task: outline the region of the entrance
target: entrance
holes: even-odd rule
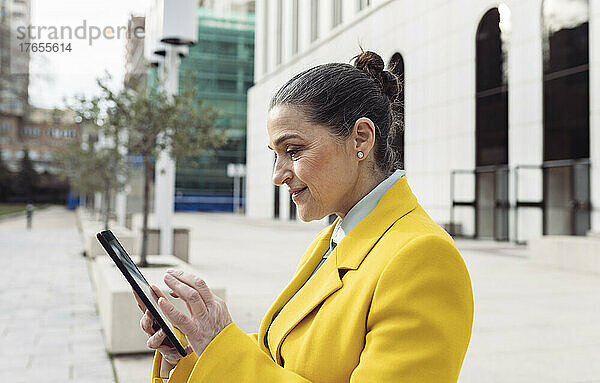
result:
[[[509,213],[508,184],[509,174],[508,167],[504,166],[494,167],[483,167],[476,170],[476,190],[475,211],[476,237],[484,239],[492,239],[500,241],[507,241],[509,238],[508,233]]]
[[[508,28],[510,15],[507,7],[503,4],[486,12],[479,23],[476,40],[476,131],[475,192],[475,237],[505,241],[509,239],[508,234],[508,218],[509,212],[508,189],[508,86],[506,64],[509,32]]]
[[[544,213],[543,234],[548,235],[585,235],[590,227],[590,212],[591,208],[590,197],[589,160],[580,161],[560,161],[544,164]]]

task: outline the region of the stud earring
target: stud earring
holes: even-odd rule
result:
[[[361,159],[364,157],[364,153],[361,151],[360,150],[357,154],[358,158]]]

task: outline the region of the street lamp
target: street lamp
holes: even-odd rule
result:
[[[197,0],[153,0],[146,21],[146,32],[149,40],[148,45],[151,49],[147,53],[156,58],[156,52],[165,49],[165,55],[162,73],[166,94],[170,96],[176,95],[179,90],[179,68],[181,56],[187,54],[186,48],[196,43],[198,36]],[[174,205],[175,179],[175,160],[169,156],[168,149],[158,154],[155,169],[155,201],[154,206],[157,223],[160,230],[160,254],[172,254],[173,248],[173,233],[172,220]]]

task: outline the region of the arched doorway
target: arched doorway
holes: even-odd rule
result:
[[[588,33],[589,9],[588,0],[544,0],[542,4],[543,62],[543,103],[544,147],[543,151],[544,207],[543,234],[584,235],[590,227],[589,134],[589,41]]]
[[[479,24],[476,36],[476,134],[475,209],[475,235],[479,238],[486,238],[498,240],[508,240],[508,219],[509,211],[508,188],[508,99],[507,60],[509,17],[509,9],[503,4],[486,12]]]

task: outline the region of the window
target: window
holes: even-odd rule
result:
[[[543,4],[542,16],[543,14],[544,102],[544,161],[584,158],[589,158],[589,79],[588,0],[545,0]]]
[[[543,235],[585,235],[591,225],[590,176],[589,158],[590,154],[590,100],[589,51],[589,0],[544,0],[542,4],[543,88],[543,198],[544,202],[543,223]]]
[[[299,12],[298,8],[299,4],[299,0],[292,0],[292,54],[298,54],[299,38]]]
[[[509,8],[502,4],[486,12],[479,23],[476,36],[476,91],[475,95],[476,107],[476,133],[475,212],[475,233],[478,238],[488,238],[498,240],[508,240],[508,216],[509,212],[508,189],[508,102],[507,55],[509,41],[510,19]]]
[[[39,127],[24,126],[23,131],[25,136],[33,137],[37,137],[41,135],[41,131]]]
[[[5,149],[1,151],[2,157],[3,160],[8,161],[11,159],[11,155],[12,155],[11,151],[9,149]]]
[[[282,25],[283,21],[283,0],[277,0],[277,22],[276,27],[277,25],[276,42],[276,64],[278,65],[282,63],[283,55],[283,39],[282,37],[283,29]]]
[[[30,150],[29,153],[29,155],[30,159],[36,161],[40,159],[40,155],[38,151],[34,150]]]
[[[70,130],[66,129],[54,128],[50,128],[47,130],[47,134],[49,137],[58,138],[62,138],[75,137],[77,132],[73,129]]]
[[[359,11],[365,9],[366,7],[370,6],[371,1],[369,0],[358,0],[358,9]]]
[[[9,122],[4,121],[0,123],[0,132],[3,134],[7,134],[11,132],[12,130],[12,124]]]
[[[318,38],[319,30],[318,25],[319,27],[319,0],[311,0],[311,42],[317,40]]]
[[[507,31],[502,29],[501,17],[506,15],[501,14],[499,8],[493,8],[484,15],[478,27],[476,39],[476,166],[508,164],[508,103],[507,68],[506,62],[507,56]]]
[[[342,1],[340,0],[332,0],[333,2],[333,13],[332,11],[333,18],[332,27],[336,27],[342,23]]]

